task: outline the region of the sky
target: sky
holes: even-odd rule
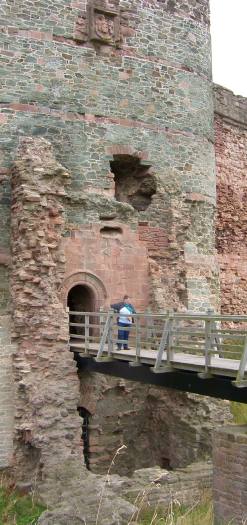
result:
[[[213,56],[213,81],[231,90],[237,95],[241,95],[247,97],[247,0],[210,0],[211,16],[212,52]]]

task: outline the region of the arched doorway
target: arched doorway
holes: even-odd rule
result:
[[[70,312],[81,312],[81,315],[75,314],[77,315],[70,314],[70,338],[73,339],[73,335],[80,336],[84,339],[85,333],[85,326],[81,326],[85,324],[85,312],[95,312],[95,296],[94,292],[91,287],[83,284],[77,284],[70,289],[68,294],[67,301],[67,305]],[[75,326],[76,323],[79,326]],[[89,320],[92,322],[92,319]]]
[[[71,311],[87,312],[91,312],[95,310],[95,298],[93,290],[89,286],[82,284],[77,284],[71,288],[68,294],[67,305]]]

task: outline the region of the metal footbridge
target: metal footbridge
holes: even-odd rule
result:
[[[131,326],[123,329],[129,333],[128,348],[119,350],[118,346],[123,346],[126,341],[118,339],[118,314],[112,311],[106,312],[84,312],[70,311],[70,350],[74,352],[79,367],[119,377],[184,391],[247,403],[247,316],[219,315],[209,311],[205,313],[178,313],[168,312],[163,314],[143,313],[133,314],[133,322]]]

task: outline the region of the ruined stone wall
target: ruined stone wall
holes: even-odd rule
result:
[[[66,278],[63,288],[63,298],[66,305],[66,298],[69,288],[81,281],[95,289],[98,283],[104,283],[104,289],[101,295],[95,299],[95,311],[104,305],[108,306],[112,302],[118,302],[127,290],[133,299],[137,310],[143,311],[148,307],[150,298],[149,269],[147,251],[145,244],[140,242],[138,234],[127,225],[114,220],[109,228],[109,221],[87,225],[83,229],[73,231],[63,241],[66,263]]]
[[[246,314],[247,270],[245,262],[247,254],[246,244],[247,234],[247,216],[246,207],[247,185],[246,179],[247,165],[247,99],[236,96],[231,92],[215,85],[215,122],[216,142],[215,146],[217,170],[217,233],[216,244],[220,269],[221,295],[221,306],[224,313]]]
[[[215,431],[213,439],[213,487],[215,520],[215,525],[221,525],[227,523],[233,523],[237,525],[241,525],[246,522],[247,514],[246,481],[247,453],[247,429],[246,425],[240,426],[235,425],[222,428]]]
[[[171,307],[201,309],[217,305],[217,269],[214,243],[215,171],[208,0],[197,2],[135,0],[104,2],[59,0],[35,2],[35,11],[31,13],[28,1],[18,5],[6,0],[1,17],[3,27],[0,36],[3,60],[3,86],[0,103],[0,137],[4,145],[1,151],[0,270],[5,277],[9,253],[10,182],[9,169],[15,158],[18,144],[23,136],[44,138],[53,145],[56,159],[64,168],[57,172],[46,150],[31,162],[29,171],[20,165],[21,152],[14,170],[12,204],[12,245],[14,258],[11,273],[12,308],[16,334],[15,378],[20,425],[16,419],[16,458],[20,465],[28,446],[34,448],[34,464],[40,466],[49,447],[51,422],[43,422],[45,406],[57,411],[55,398],[61,387],[61,369],[57,369],[54,383],[49,383],[58,349],[68,366],[65,382],[71,377],[71,399],[66,387],[63,395],[65,411],[55,418],[65,450],[76,447],[80,456],[77,417],[71,415],[76,405],[76,378],[72,358],[67,352],[65,339],[60,341],[59,330],[65,330],[64,306],[69,289],[75,284],[85,284],[98,291],[96,307],[106,306],[126,292],[131,294],[133,302],[140,310],[149,305],[156,309]],[[23,188],[19,188],[16,173],[23,175],[23,169],[29,173],[28,184],[35,193],[33,185],[49,174],[60,184],[60,178],[66,169],[71,176],[71,184],[63,197],[56,193],[59,204],[57,213],[59,234],[56,247],[50,246],[49,232],[45,229],[43,242],[38,233],[39,220],[48,228],[53,216],[40,197],[30,204]],[[36,356],[39,355],[37,375],[44,369],[50,386],[55,389],[47,403],[38,399],[36,409],[33,381]],[[1,287],[0,306],[4,312],[8,298],[8,278]],[[42,274],[43,280],[30,282],[30,272],[25,276],[24,258],[32,273]],[[51,340],[47,339],[48,320],[55,318]],[[70,441],[64,418],[71,426],[75,425],[75,434]],[[36,236],[30,240],[30,231],[22,228],[23,216]],[[42,189],[47,200],[55,198],[48,183],[47,190]],[[35,162],[43,164],[45,173],[35,172]],[[33,341],[33,333],[37,327],[37,340]],[[66,403],[69,407],[69,416],[66,420]],[[46,266],[46,255],[53,264]],[[29,314],[25,309],[33,301]],[[55,256],[56,250],[62,253],[61,258]],[[122,192],[127,180],[127,192]],[[24,274],[19,274],[20,265]]]
[[[125,235],[119,235],[118,243],[104,239],[105,257],[99,261],[103,243],[95,242],[94,254],[100,265],[96,267],[88,261],[73,262],[73,268],[99,274],[106,288],[107,304],[129,290],[140,308],[149,302],[154,308],[179,307],[203,309],[216,304],[217,270],[214,261],[214,231],[215,185],[211,75],[208,0],[182,2],[135,0],[128,2],[115,0],[110,3],[57,1],[36,3],[35,12],[30,19],[25,1],[18,6],[7,0],[3,7],[1,36],[4,65],[4,86],[1,101],[1,128],[4,140],[4,147],[1,158],[2,173],[5,177],[21,135],[44,136],[54,145],[57,158],[72,173],[72,182],[66,207],[67,224],[66,239],[67,252],[73,251],[74,236],[87,243],[85,225],[96,224],[94,232],[99,230],[105,219],[123,223],[125,227]],[[147,167],[146,179],[137,196],[139,209],[131,205],[137,200],[131,188],[128,202],[119,202],[114,197],[114,178],[110,168],[114,162],[127,161],[130,157],[138,160],[143,171]],[[146,268],[141,269],[139,279],[146,279],[142,287],[133,277],[132,266],[138,274],[140,258],[148,251],[149,279]],[[110,282],[100,270],[101,261],[121,276],[121,283],[114,279]],[[9,184],[6,178],[1,209],[8,207]],[[118,250],[127,251],[130,269],[125,269]],[[140,209],[140,201],[146,201],[150,190],[150,202],[146,209]],[[137,259],[128,248],[132,242],[136,245]],[[149,188],[152,176],[155,180],[155,191]],[[70,268],[65,275],[70,278]]]
[[[89,414],[89,448],[86,452],[89,466],[92,472],[106,474],[116,452],[123,445],[127,446],[118,456],[111,467],[111,471],[123,475],[132,475],[133,471],[140,468],[146,468],[158,465],[162,468],[175,468],[188,465],[192,462],[209,458],[212,452],[211,437],[212,431],[216,426],[220,426],[232,419],[230,414],[229,403],[192,394],[183,393],[168,389],[158,388],[94,373],[86,373],[80,370],[80,406],[87,410]]]
[[[13,442],[14,420],[14,405],[13,401],[14,389],[12,371],[12,355],[15,349],[13,344],[11,344],[10,337],[10,328],[11,320],[9,315],[1,315],[0,318],[0,419],[1,423],[0,430],[0,469],[10,466],[13,454]]]
[[[43,139],[22,139],[12,171],[12,218],[11,222],[12,256],[11,279],[12,315],[12,338],[15,342],[16,349],[14,353],[13,365],[15,389],[14,464],[15,478],[29,484],[49,483],[49,477],[53,469],[62,462],[77,459],[78,467],[82,461],[81,432],[81,424],[77,410],[79,394],[76,366],[68,346],[68,319],[59,297],[59,289],[64,277],[65,259],[61,244],[61,233],[64,228],[63,206],[62,201],[69,178],[68,172],[55,160],[51,146]]]

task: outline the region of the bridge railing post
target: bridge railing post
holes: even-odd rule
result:
[[[217,352],[221,358],[223,355],[221,351],[221,339],[217,332],[218,332],[217,322],[213,319],[212,318],[211,329],[213,332],[213,336],[211,339],[211,345],[217,348]],[[214,315],[214,309],[210,308],[207,311],[208,315]]]
[[[174,332],[173,334],[174,326],[174,313],[175,312],[171,311],[169,313],[169,318],[168,335],[166,347],[167,359],[167,366],[170,367],[172,366],[171,363],[173,359],[174,355],[173,342],[174,344]]]
[[[108,313],[107,317],[102,336],[100,341],[99,350],[97,354],[96,361],[100,361],[105,358],[103,356],[105,346],[108,338],[108,359],[111,352],[112,346],[111,344],[109,346],[109,333],[114,314],[114,313],[111,309]],[[111,341],[112,343],[112,334],[111,336]]]
[[[105,317],[103,313],[104,310],[103,307],[100,307],[100,312],[101,314],[99,318],[99,337],[101,338],[103,334],[104,327],[105,321]]]
[[[152,347],[153,331],[153,320],[150,314],[151,314],[151,309],[149,308],[147,308],[146,313],[147,313],[146,324],[146,341],[145,348],[147,348]]]
[[[203,377],[211,377],[210,371],[212,352],[212,331],[213,325],[212,314],[212,310],[208,310],[207,313],[207,317],[209,317],[205,319],[205,345],[204,349],[205,355],[205,372],[199,376]]]
[[[237,374],[236,381],[233,381],[233,384],[238,387],[246,387],[247,385],[247,380],[245,379],[244,379],[246,364],[247,366],[247,334],[245,337],[244,349],[243,350],[242,357],[240,361],[239,369]]]
[[[113,326],[114,314],[112,311],[109,320],[108,337],[108,357],[111,357],[113,352]]]
[[[142,318],[137,315],[135,315],[135,340],[136,352],[135,361],[130,362],[129,365],[132,366],[140,366],[141,364],[141,332],[142,328],[141,324]]]
[[[165,350],[167,350],[169,343],[169,339],[171,327],[171,321],[169,312],[166,314],[164,326],[161,339],[160,342],[157,356],[155,364],[153,368],[153,371],[157,373],[157,372],[161,371],[163,367],[162,364],[162,360]]]
[[[89,324],[89,316],[87,313],[85,316],[85,354],[87,354],[90,346],[90,341],[89,337],[90,333]]]
[[[136,357],[138,361],[140,361],[141,351],[141,333],[140,318],[136,317],[135,321],[136,325]]]

